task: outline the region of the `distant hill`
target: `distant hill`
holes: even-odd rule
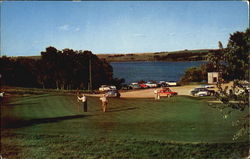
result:
[[[142,61],[169,61],[173,62],[178,61],[202,61],[207,59],[207,55],[210,53],[215,51],[219,49],[201,49],[199,50],[184,50],[169,52],[157,52],[141,53],[137,53],[117,54],[116,53],[110,54],[96,54],[99,58],[104,59],[105,59],[109,62],[123,62]],[[29,56],[29,58],[38,59],[41,57],[39,56]]]
[[[207,55],[212,52],[217,51],[214,49],[204,49],[200,50],[186,50],[170,52],[164,52],[144,53],[139,53],[119,54],[97,54],[98,57],[104,59],[105,59],[109,62],[120,62],[139,61],[202,61],[207,59]]]

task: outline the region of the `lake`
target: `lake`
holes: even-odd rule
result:
[[[135,82],[142,80],[147,81],[151,80],[158,81],[178,81],[184,73],[187,68],[195,66],[198,66],[204,63],[206,63],[202,61],[193,61],[189,62],[111,62],[110,64],[112,65],[113,69],[114,77],[120,78],[124,78],[125,79],[125,83],[130,84],[130,83]]]

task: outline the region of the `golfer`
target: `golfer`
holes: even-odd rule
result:
[[[4,92],[1,92],[0,95],[0,102],[4,101],[3,100],[4,96]],[[1,104],[3,103],[0,103]]]
[[[85,95],[83,94],[82,93],[82,97],[77,96],[79,102],[80,101],[84,104],[82,105],[83,107],[84,112],[87,112],[87,99]]]
[[[105,94],[101,96],[100,99],[102,103],[101,107],[102,105],[102,111],[105,112],[106,112],[107,106],[108,105],[108,101],[106,95]]]
[[[154,90],[155,100],[159,99],[158,98],[158,90],[156,89]]]

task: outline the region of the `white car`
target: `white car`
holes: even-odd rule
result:
[[[246,88],[249,92],[250,90],[250,85],[248,84],[242,84],[243,88]]]
[[[100,85],[102,86],[99,88],[99,91],[103,91],[116,90],[116,86]]]
[[[164,81],[159,81],[159,84],[166,84],[166,82]]]
[[[177,86],[177,82],[173,81],[169,81],[165,83],[168,84],[170,86]]]
[[[133,83],[130,84],[132,85],[137,85],[138,83],[137,82],[133,82]]]
[[[195,96],[209,96],[211,94],[207,91],[200,91],[196,93]]]
[[[215,88],[215,86],[213,85],[201,85],[201,87],[206,88]]]
[[[157,86],[157,84],[156,83],[148,82],[144,85],[146,85],[151,88],[156,88]]]
[[[236,95],[239,95],[244,93],[246,91],[243,89],[237,89],[235,92]]]

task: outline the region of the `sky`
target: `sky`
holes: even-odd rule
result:
[[[219,40],[226,47],[230,34],[239,31],[245,31],[249,25],[248,16],[248,3],[241,1],[143,1],[83,1],[79,2],[65,1],[32,1],[6,1],[0,3],[1,7],[1,55],[14,56],[23,56],[40,55],[40,52],[45,50],[46,47],[51,46],[55,47],[59,50],[66,48],[77,50],[89,50],[96,54],[105,53],[131,53],[150,52],[171,51],[199,49],[217,49]]]

